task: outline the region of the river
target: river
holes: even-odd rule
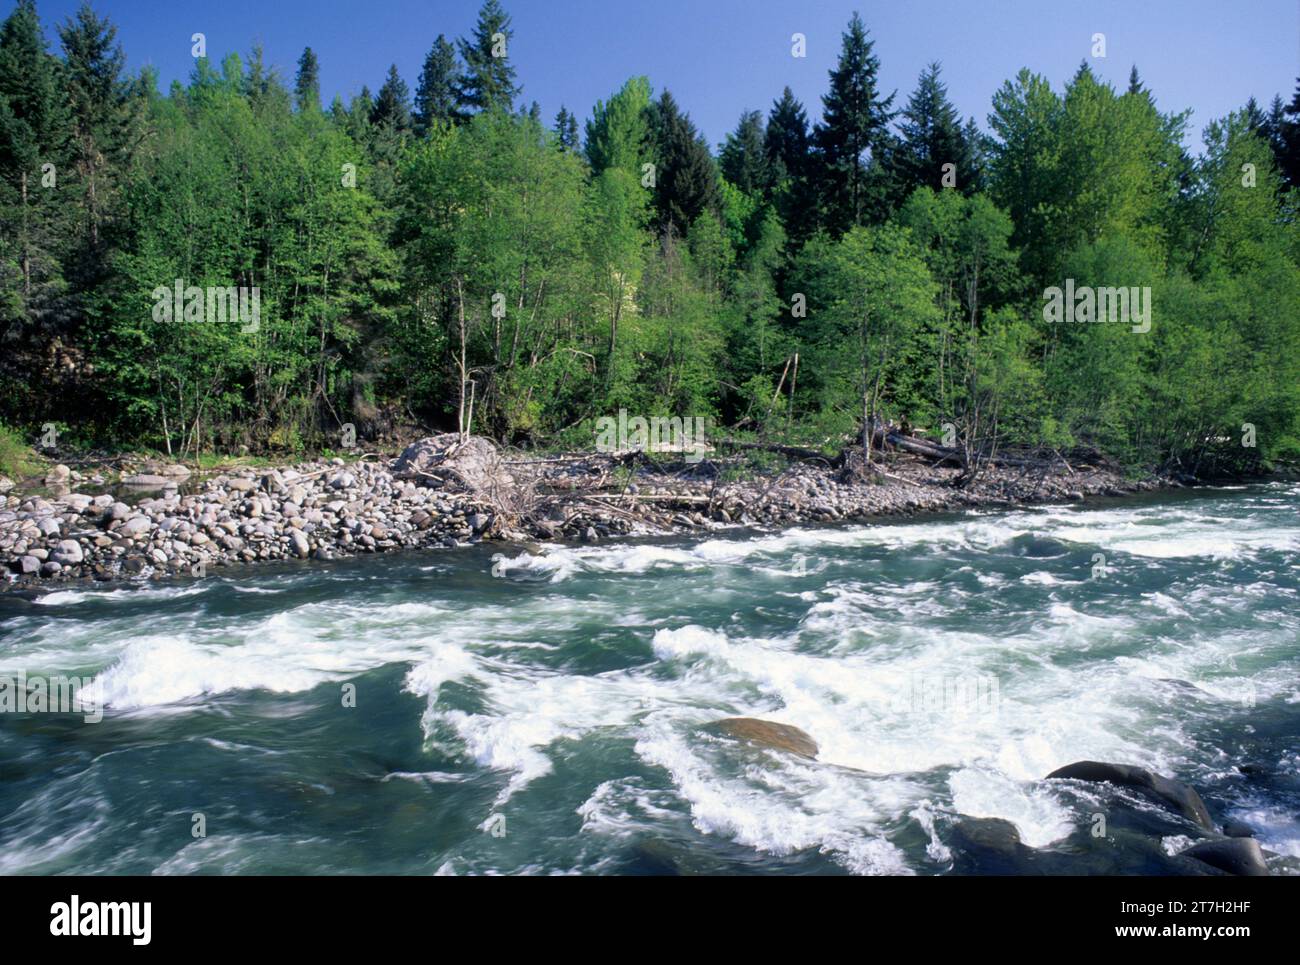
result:
[[[1293,874],[1300,858],[1300,485],[1277,482],[1094,503],[766,533],[736,528],[681,540],[548,547],[538,556],[500,545],[220,571],[182,583],[60,589],[36,598],[0,594],[0,675],[75,675],[94,680],[107,706],[98,723],[69,713],[0,713],[0,872],[7,873],[977,873],[997,870],[953,833],[961,815],[1010,819],[1029,848],[1087,853],[1098,808],[1172,854],[1192,832],[1154,805],[1131,800],[1116,811],[1099,790],[1041,778],[1080,758],[1138,764],[1196,786],[1216,819],[1244,821]],[[800,726],[821,746],[817,762],[733,742],[704,728],[711,720],[742,714]]]

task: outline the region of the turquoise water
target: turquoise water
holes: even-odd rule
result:
[[[70,714],[0,713],[0,873],[975,873],[1000,870],[953,831],[961,815],[1009,818],[1026,844],[1098,870],[1161,871],[1132,834],[1166,854],[1185,844],[1191,829],[1153,806],[1041,778],[1056,767],[1084,758],[1140,764],[1196,785],[1216,818],[1246,821],[1285,872],[1300,865],[1300,486],[1278,483],[1132,501],[766,533],[735,529],[687,540],[547,548],[540,556],[484,545],[454,550],[247,569],[180,584],[58,590],[37,599],[0,597],[0,675],[84,675],[100,685],[108,708],[98,724]],[[822,748],[816,763],[723,739],[702,728],[733,714],[768,718],[804,728]],[[1100,843],[1088,833],[1100,808],[1116,830]]]

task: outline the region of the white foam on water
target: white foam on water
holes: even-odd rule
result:
[[[677,791],[689,805],[693,825],[703,833],[717,835],[778,857],[812,849],[826,853],[856,874],[913,874],[901,850],[884,836],[882,827],[899,806],[899,796],[913,803],[917,792],[895,794],[890,781],[879,781],[845,770],[786,758],[730,776],[725,769],[726,757],[698,736],[662,720],[635,744],[643,760],[667,770]]]
[[[97,676],[107,705],[114,710],[140,710],[233,691],[262,690],[280,693],[297,693],[391,663],[420,658],[428,652],[439,618],[448,611],[432,605],[410,603],[368,608],[342,603],[309,604],[233,627],[198,629],[187,634],[153,634],[136,637],[116,651],[114,661]]]
[[[518,791],[552,771],[552,761],[546,750],[559,739],[577,741],[597,730],[628,728],[655,707],[686,699],[686,695],[670,681],[658,681],[644,674],[620,671],[589,676],[564,674],[446,648],[431,660],[414,667],[406,679],[407,689],[428,699],[422,723],[427,740],[445,751],[464,753],[480,766],[509,774],[496,803],[504,804]],[[439,704],[442,684],[452,679],[471,680],[482,688],[485,710],[473,713]],[[445,747],[439,735],[447,727],[454,733],[459,747]]]
[[[1052,659],[1133,628],[1129,617],[1087,617],[1062,604],[1031,633],[1006,638],[912,626],[902,628],[899,640],[847,653],[813,654],[794,651],[792,640],[735,639],[697,625],[657,631],[652,644],[657,657],[677,664],[685,680],[711,681],[735,700],[749,698],[780,710],[755,710],[751,715],[799,726],[819,742],[821,761],[876,774],[921,776],[945,767],[953,769],[947,781],[952,807],[962,813],[1011,819],[1028,845],[1040,847],[1071,833],[1071,813],[1042,778],[1055,768],[1079,759],[1116,760],[1144,765],[1165,773],[1177,770],[1185,757],[1187,741],[1176,722],[1153,732],[1140,698],[1150,699],[1150,691],[1135,689],[1129,668],[1105,659],[1083,669]],[[1186,653],[1175,648],[1146,670],[1150,676],[1174,676],[1186,667]],[[710,800],[691,797],[699,782],[682,788],[708,815]],[[662,750],[655,761],[671,764],[673,756]]]
[[[672,807],[674,799],[670,792],[647,788],[638,777],[630,777],[604,781],[599,784],[592,793],[575,811],[583,818],[582,831],[620,837],[629,837],[640,831],[661,826],[675,817]]]
[[[1265,550],[1293,552],[1300,550],[1300,529],[1293,525],[1282,525],[1258,512],[1247,518],[1228,518],[1214,515],[1199,504],[1190,503],[1107,510],[1080,509],[1050,513],[1039,517],[1040,524],[1046,524],[1056,538],[1105,550],[1154,559],[1169,559],[1203,557],[1213,559],[1238,559]]]
[[[1031,847],[1043,847],[1071,834],[1075,828],[1071,811],[1058,801],[1046,787],[1015,780],[1004,771],[967,767],[950,776],[949,783],[952,793],[952,806],[959,813],[976,817],[996,817],[1011,821],[1019,832],[1022,842]]]
[[[208,588],[199,582],[187,585],[176,585],[122,588],[107,590],[58,590],[34,596],[32,603],[41,606],[68,606],[90,601],[107,603],[120,602],[128,603],[144,601],[167,600],[190,597],[206,593]]]
[[[300,855],[308,849],[327,854],[336,845],[321,838],[304,836],[294,837],[263,833],[229,834],[214,833],[187,843],[172,856],[158,864],[152,871],[157,875],[190,875],[198,873],[213,873],[227,875],[266,873],[265,866],[278,860],[289,861],[292,855]],[[342,873],[345,869],[318,866],[320,874]]]
[[[929,837],[929,842],[926,849],[928,858],[938,863],[946,863],[952,860],[951,850],[943,843],[938,834],[935,810],[932,802],[927,799],[922,801],[910,812],[910,816],[919,824]]]
[[[1243,822],[1255,829],[1257,839],[1264,850],[1300,858],[1300,817],[1290,810],[1270,805],[1243,808],[1232,811],[1230,817]]]
[[[519,572],[550,577],[550,582],[560,582],[581,573],[634,574],[646,573],[659,568],[704,568],[706,561],[688,551],[650,544],[637,544],[595,548],[546,546],[541,554],[524,553],[512,558],[500,553],[493,557],[494,570],[501,573]]]
[[[864,547],[900,550],[922,545],[928,548],[990,550],[1019,537],[1051,538],[1152,559],[1202,557],[1232,560],[1264,550],[1300,551],[1300,528],[1274,526],[1266,519],[1237,520],[1214,516],[1194,505],[1174,506],[1102,510],[1064,505],[1043,507],[1000,514],[971,514],[951,520],[903,524],[899,522],[819,528],[793,528],[774,534],[705,539],[688,545],[619,544],[597,547],[545,546],[540,554],[497,555],[493,561],[503,572],[527,572],[561,582],[582,574],[643,574],[668,569],[697,569],[703,566],[741,565],[763,555],[782,558],[799,552]],[[781,575],[789,566],[784,559],[778,565],[757,567],[767,575]],[[1049,582],[1054,578],[1047,574],[1036,581]],[[996,578],[977,573],[981,581]]]
[[[1021,583],[1036,585],[1053,586],[1072,584],[1080,581],[1065,580],[1047,571],[1035,571],[1018,578]]]
[[[237,656],[231,656],[229,648],[196,645],[180,637],[146,637],[131,645],[114,665],[99,675],[97,682],[102,688],[105,704],[115,710],[135,710],[228,691],[261,689],[279,692],[293,692],[309,689],[328,679],[328,675],[303,668],[296,657],[280,658],[273,653],[251,654],[241,647]]]
[[[83,787],[94,782],[75,776],[54,779],[8,814],[0,831],[0,875],[41,873],[42,869],[65,870],[81,849],[90,849],[99,836],[112,825],[112,806],[98,790],[83,791]],[[64,814],[73,816],[71,829],[59,828],[59,820]]]

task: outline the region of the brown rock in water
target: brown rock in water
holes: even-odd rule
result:
[[[794,726],[748,717],[736,717],[719,720],[707,725],[709,729],[725,736],[766,746],[811,759],[816,759],[819,749],[814,740],[805,732]]]

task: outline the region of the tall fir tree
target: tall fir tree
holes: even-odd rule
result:
[[[443,34],[439,34],[425,59],[415,94],[414,129],[418,136],[426,135],[435,122],[454,122],[462,119],[457,109],[457,91],[461,78],[454,47]]]
[[[785,240],[792,250],[798,249],[817,226],[816,199],[809,176],[812,172],[811,135],[808,121],[804,108],[787,85],[779,99],[774,102],[768,116],[764,141],[773,200],[784,229]]]
[[[969,195],[977,188],[980,180],[976,157],[969,144],[958,113],[948,98],[946,86],[942,83],[940,66],[936,61],[923,70],[903,112],[899,140],[890,156],[891,168],[896,182],[894,199],[899,203],[918,187],[925,186],[937,189],[953,185]],[[952,164],[951,170],[943,167]]]
[[[778,182],[787,177],[801,178],[806,174],[809,160],[810,137],[808,120],[803,106],[795,97],[787,85],[780,99],[776,100],[768,116],[764,139],[764,145],[773,182]]]
[[[458,106],[462,112],[468,114],[497,109],[510,111],[522,89],[516,82],[516,72],[509,59],[509,44],[513,36],[510,18],[497,0],[487,0],[480,9],[472,38],[459,40],[459,50],[465,65],[464,75],[458,87]]]
[[[1132,65],[1130,72],[1127,93],[1135,95],[1146,94],[1148,89],[1142,84],[1136,65]]]
[[[85,255],[92,264],[84,265],[92,279],[97,273],[101,229],[138,135],[139,104],[123,74],[125,55],[116,41],[116,26],[96,15],[87,2],[82,4],[75,16],[59,28],[65,62],[65,83],[72,114],[77,173],[81,184]]]
[[[278,68],[266,64],[264,48],[260,42],[255,43],[248,56],[247,72],[242,77],[242,88],[256,116],[263,118],[281,115],[291,109],[291,95],[281,79]],[[238,57],[232,54],[223,64],[223,71],[229,69],[237,72],[242,69]]]
[[[406,83],[400,76],[395,64],[390,66],[387,76],[377,95],[370,117],[371,124],[377,128],[387,127],[398,133],[408,132],[411,128],[411,112],[409,88]]]
[[[1293,186],[1300,186],[1300,78],[1297,78],[1296,89],[1291,102],[1281,111],[1281,120],[1276,123],[1278,141],[1282,150],[1282,162],[1280,166],[1285,179]]]
[[[654,104],[651,113],[651,129],[657,157],[655,184],[656,226],[682,238],[702,213],[718,210],[721,198],[717,168],[705,142],[687,115],[683,113],[670,93],[665,90]]]
[[[0,187],[4,188],[0,200],[0,270],[0,312],[4,326],[0,337],[9,334],[11,325],[33,320],[33,316],[46,315],[63,284],[59,252],[62,242],[63,198],[58,184],[69,176],[70,119],[66,104],[63,72],[57,59],[49,53],[33,0],[21,0],[0,28]]]
[[[731,183],[749,194],[766,191],[770,184],[768,159],[765,150],[765,134],[762,115],[757,111],[746,111],[742,115],[735,131],[729,134],[719,152],[719,164],[722,174]]]
[[[883,219],[887,206],[887,185],[882,163],[889,143],[888,125],[893,116],[890,110],[895,94],[881,97],[878,84],[879,60],[873,53],[874,45],[859,14],[855,12],[843,37],[837,65],[830,73],[829,91],[823,96],[823,118],[813,134],[821,165],[818,174],[819,199],[825,224],[833,234],[840,234],[854,226]]]
[[[320,110],[320,88],[318,59],[312,48],[307,46],[298,60],[298,67],[295,83],[295,101],[299,112],[310,110],[315,111]]]
[[[374,195],[385,203],[394,203],[397,197],[397,185],[403,157],[412,132],[412,121],[409,88],[392,64],[370,111],[369,142],[369,154],[372,162],[371,181]]]
[[[562,105],[555,119],[555,130],[558,146],[562,149],[576,152],[579,146],[578,139],[577,120],[576,115],[568,111],[566,106]]]
[[[1264,117],[1262,132],[1273,150],[1275,163],[1278,170],[1289,185],[1295,186],[1297,183],[1292,176],[1294,172],[1288,170],[1286,137],[1287,131],[1287,124],[1284,105],[1280,95],[1274,95],[1267,113]]]
[[[68,296],[76,271],[72,256],[80,249],[86,221],[83,215],[84,190],[75,170],[80,157],[73,140],[66,75],[59,60],[48,51],[44,33],[32,0],[20,0],[0,28],[0,421],[40,424],[43,419],[64,418],[76,407],[75,390],[67,382],[76,373],[77,348],[67,349],[80,312],[79,299]]]

